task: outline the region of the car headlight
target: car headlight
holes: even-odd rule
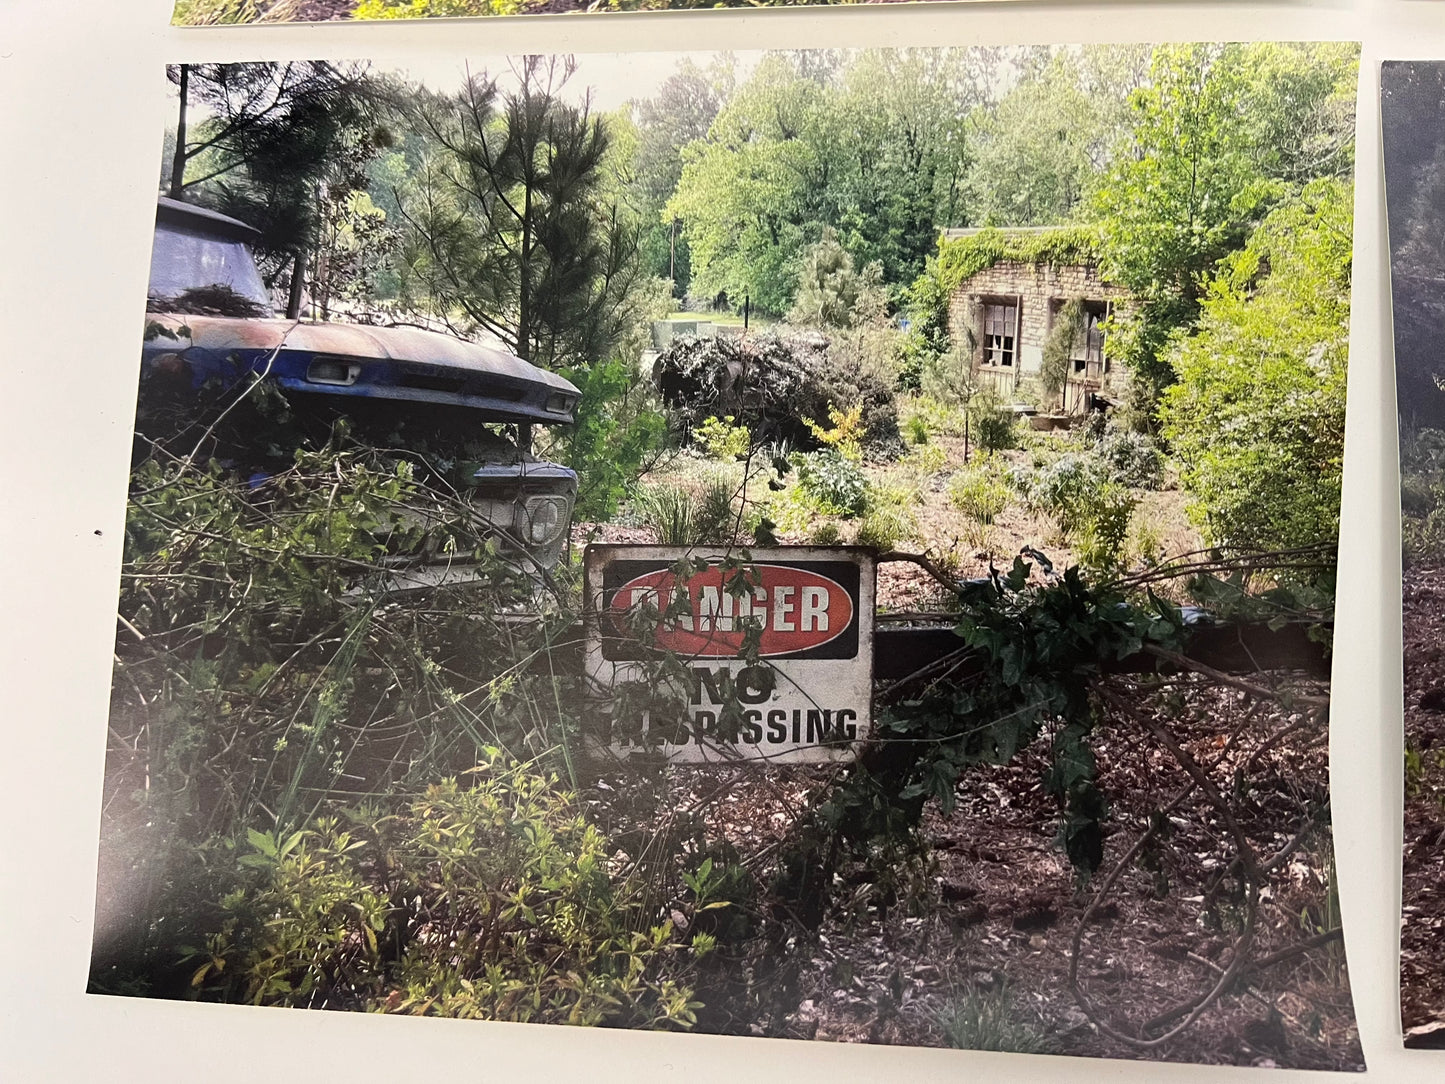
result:
[[[525,538],[530,545],[545,546],[555,541],[566,528],[569,513],[570,503],[567,497],[555,495],[540,495],[526,498],[523,503],[524,522],[522,526]]]

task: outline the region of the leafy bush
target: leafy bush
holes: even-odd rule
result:
[[[852,517],[864,513],[867,496],[867,480],[859,463],[846,457],[837,450],[830,448],[822,451],[798,454],[795,458],[799,490],[822,514]]]
[[[843,537],[836,523],[830,520],[824,520],[818,524],[810,534],[809,539],[810,544],[817,546],[836,546],[842,543]]]
[[[878,485],[869,487],[866,497],[866,509],[855,536],[855,544],[872,547],[882,552],[896,549],[899,542],[917,536],[918,526],[912,508],[920,501],[917,489],[899,485]]]
[[[1017,415],[990,389],[983,389],[973,396],[968,408],[968,414],[972,424],[973,439],[979,448],[991,452],[1009,449],[1017,446]]]
[[[927,422],[921,413],[911,413],[905,419],[903,429],[905,438],[909,444],[916,446],[924,445],[929,442],[930,436]]]
[[[695,1022],[696,1001],[681,979],[696,948],[679,939],[672,923],[655,924],[640,887],[607,872],[612,848],[555,777],[507,761],[493,748],[463,786],[454,778],[431,785],[417,797],[366,811],[349,830],[332,817],[285,836],[252,830],[240,859],[239,887],[225,897],[190,982],[204,996],[272,1005],[363,1008],[405,1013],[526,1022],[688,1028]]]
[[[1208,543],[1268,552],[1337,538],[1342,470],[1351,265],[1352,191],[1347,181],[1312,181],[1297,198],[1276,208],[1253,233],[1245,249],[1224,262],[1208,285],[1197,333],[1174,343],[1169,356],[1178,381],[1165,392],[1160,409],[1162,428],[1191,499],[1190,513]]]
[[[667,439],[666,420],[651,399],[645,382],[638,378],[635,366],[616,359],[595,364],[564,369],[562,373],[580,389],[580,398],[575,411],[576,422],[570,427],[553,431],[548,438],[560,444],[560,459],[580,475],[575,513],[580,519],[604,521],[610,518]]]
[[[1111,572],[1122,568],[1126,561],[1126,542],[1133,512],[1138,502],[1124,485],[1111,480],[1099,488],[1093,495],[1082,512],[1082,521],[1078,534],[1078,551],[1081,563],[1088,568],[1100,571]]]
[[[1006,472],[996,457],[989,456],[953,474],[948,483],[948,492],[951,503],[963,514],[980,524],[989,525],[1006,508],[1013,491]]]
[[[565,757],[576,722],[556,706],[570,697],[571,678],[534,674],[522,664],[547,646],[571,618],[538,605],[537,586],[487,537],[469,500],[417,481],[409,461],[397,461],[338,437],[321,450],[296,452],[288,469],[247,480],[212,463],[204,469],[147,459],[133,473],[122,570],[97,906],[97,970],[119,959],[142,971],[170,941],[171,927],[157,926],[151,907],[213,884],[212,901],[224,895],[224,881],[210,878],[216,842],[263,820],[288,833],[312,816],[325,794],[344,781],[346,791],[379,793],[467,767],[486,746]],[[406,591],[413,560],[429,556],[443,563],[456,582],[428,591]],[[509,617],[524,606],[534,618],[523,625]]]
[[[733,425],[734,419],[731,414],[722,419],[712,416],[705,419],[693,430],[693,441],[702,447],[710,458],[727,462],[737,461],[746,457],[751,446],[751,438],[747,426]]]
[[[1110,481],[1108,471],[1100,461],[1089,455],[1071,453],[1064,455],[1035,473],[1026,486],[1026,499],[1035,510],[1052,518],[1065,537],[1072,537],[1092,518],[1100,502],[1099,494]]]
[[[1096,453],[1106,465],[1115,479],[1125,486],[1132,488],[1157,489],[1162,481],[1164,461],[1163,456],[1152,439],[1143,433],[1111,426],[1104,431],[1096,446]]]

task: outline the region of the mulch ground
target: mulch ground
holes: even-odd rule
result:
[[[1142,1022],[1209,988],[1230,960],[1243,912],[1223,876],[1233,857],[1224,827],[1206,802],[1190,800],[1172,812],[1164,837],[1125,870],[1080,936],[1080,982],[1096,1009],[1092,1020],[1069,989],[1071,946],[1093,890],[1186,779],[1168,755],[1140,737],[1118,735],[1098,741],[1100,776],[1111,806],[1105,865],[1091,885],[1082,885],[1055,842],[1058,808],[1042,787],[1047,737],[1008,766],[975,768],[960,781],[953,813],[927,812],[924,856],[910,864],[858,859],[839,868],[826,913],[803,923],[786,922],[720,949],[714,984],[702,983],[700,1030],[729,1034],[925,1046],[972,1045],[995,1049],[1196,1063],[1359,1070],[1363,1065],[1341,944],[1317,948],[1258,971],[1211,1006],[1179,1036],[1153,1049],[1138,1049],[1109,1036],[1099,1022],[1133,1035]],[[593,814],[624,847],[652,848],[676,832],[730,847],[760,885],[768,883],[797,823],[843,769],[672,768],[656,793],[650,819],[618,814],[616,797],[628,784],[590,793]],[[1246,764],[1264,735],[1299,722],[1275,711],[1253,713],[1240,693],[1188,688],[1171,727],[1180,743],[1203,762],[1224,754],[1214,773],[1223,788],[1240,768],[1248,780],[1234,812],[1261,856],[1279,850],[1293,832],[1301,803],[1327,797],[1327,743],[1310,728]],[[1283,952],[1338,920],[1328,916],[1329,832],[1327,824],[1276,870],[1260,900],[1252,959]],[[974,1026],[963,1043],[950,1042],[945,1023],[961,1007]],[[778,901],[770,899],[754,906],[777,915]]]
[[[1408,760],[1404,817],[1401,948],[1402,1020],[1408,1039],[1422,1044],[1445,1045],[1445,917],[1445,568],[1412,568],[1405,571],[1403,600],[1405,740]]]

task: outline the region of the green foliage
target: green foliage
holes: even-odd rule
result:
[[[1337,536],[1342,465],[1351,260],[1352,188],[1345,182],[1319,181],[1271,214],[1250,238],[1249,245],[1210,279],[1197,334],[1174,343],[1169,356],[1179,378],[1161,405],[1161,421],[1191,500],[1191,514],[1209,543],[1266,551],[1331,540]]]
[[[746,458],[751,447],[751,435],[746,425],[734,425],[734,416],[728,415],[721,419],[714,416],[707,417],[693,429],[693,441],[701,446],[710,458],[726,462],[732,462]]]
[[[1031,563],[1017,557],[1009,574],[960,590],[962,614],[957,630],[963,644],[983,654],[977,680],[963,685],[935,685],[883,715],[878,724],[881,749],[868,766],[830,796],[822,811],[826,823],[848,840],[897,839],[917,825],[927,799],[937,800],[945,814],[953,810],[958,774],[969,765],[1006,763],[1051,725],[1050,767],[1044,785],[1062,804],[1060,840],[1075,867],[1085,873],[1096,869],[1103,858],[1104,797],[1097,788],[1090,739],[1097,717],[1090,689],[1107,664],[1135,653],[1146,643],[1171,648],[1179,644],[1184,627],[1177,609],[1161,599],[1131,600],[1109,585],[1090,585],[1075,567],[1048,583],[1031,582]]]
[[[1098,233],[1090,227],[1062,227],[1038,233],[1021,233],[998,229],[987,229],[968,237],[939,240],[937,257],[926,274],[932,274],[945,295],[950,295],[963,281],[1002,261],[1009,261],[1050,265],[1067,265],[1097,262],[1100,241]]]
[[[981,1050],[1039,1054],[1052,1052],[1056,1047],[1037,1028],[1026,1023],[1021,1017],[1022,1009],[1015,1002],[1006,984],[993,990],[971,989],[951,1001],[939,1017],[939,1023],[949,1046],[959,1049]]]
[[[608,198],[616,195],[608,168],[612,134],[604,120],[570,99],[564,90],[574,71],[569,57],[526,56],[505,84],[484,74],[473,75],[461,90],[451,94],[416,92],[407,114],[421,144],[417,163],[395,189],[406,228],[401,253],[401,304],[494,334],[519,357],[544,367],[586,366],[615,355],[651,301],[652,280],[636,258],[637,233]]]
[[[968,413],[972,426],[972,437],[977,446],[987,452],[995,452],[1016,447],[1018,439],[1018,418],[991,388],[984,388],[970,398]]]
[[[1163,480],[1164,457],[1153,440],[1145,434],[1132,430],[1108,425],[1095,446],[1095,453],[1106,466],[1115,480],[1130,488],[1157,489]]]
[[[918,536],[918,524],[912,510],[919,502],[920,496],[917,490],[904,485],[870,485],[866,493],[864,514],[855,536],[855,544],[871,547],[881,552],[895,550],[900,542]]]
[[[949,294],[935,270],[936,262],[931,256],[925,270],[904,291],[904,309],[908,322],[907,331],[899,342],[897,362],[899,389],[907,391],[921,390],[924,372],[950,352],[951,344],[948,331],[948,308]]]
[[[797,487],[818,512],[825,514],[852,517],[861,515],[865,509],[867,494],[866,476],[858,462],[845,456],[835,449],[829,448],[817,452],[801,453],[795,457],[794,462],[798,476]]]
[[[1098,515],[1102,514],[1108,502],[1103,494],[1112,483],[1107,468],[1096,458],[1087,454],[1067,453],[1036,472],[1027,482],[1026,499],[1035,510],[1052,518],[1065,539],[1077,537]]]
[[[520,13],[527,5],[526,0],[360,0],[350,17],[359,20],[407,19],[430,17],[466,17],[492,15],[510,15]]]
[[[859,442],[886,451],[899,447],[897,409],[891,383],[864,366],[839,356],[826,338],[808,334],[786,337],[767,333],[748,337],[678,338],[671,340],[653,366],[654,379],[679,431],[691,430],[704,418],[733,416],[757,444],[785,442],[800,448],[817,448],[821,442],[813,427],[841,403],[859,411]]]
[[[1160,392],[1175,379],[1165,348],[1170,336],[1198,319],[1206,282],[1216,263],[1240,247],[1265,212],[1310,177],[1347,176],[1353,153],[1353,123],[1336,108],[1341,93],[1352,94],[1357,53],[1351,46],[1191,45],[1156,47],[1147,84],[1131,96],[1131,132],[1093,193],[1090,214],[1101,235],[1101,273],[1128,289],[1140,307],[1116,316],[1111,342],[1133,372],[1132,406],[1136,420],[1150,425]]]
[[[662,545],[691,545],[697,541],[694,523],[696,512],[695,502],[690,491],[682,487],[665,485],[645,488],[637,494],[634,502],[640,519],[657,534],[658,543]]]
[[[579,481],[575,515],[584,520],[608,520],[667,440],[666,417],[656,408],[647,383],[639,377],[636,366],[620,359],[567,368],[561,372],[579,389],[580,397],[575,410],[576,423],[552,436],[560,444],[561,460],[579,474]]]
[[[217,466],[178,467],[173,459],[144,461],[134,471],[126,528],[110,726],[104,863],[99,881],[97,959],[150,960],[171,940],[154,915],[196,888],[196,857],[208,844],[265,821],[287,835],[313,817],[332,788],[379,793],[471,765],[481,747],[550,753],[566,764],[574,721],[559,708],[570,679],[530,672],[525,662],[546,649],[567,619],[540,607],[536,583],[502,550],[465,495],[418,481],[411,465],[349,443],[339,434],[331,445],[295,453],[289,466],[247,481]],[[454,584],[425,591],[409,590],[411,578],[444,565]],[[535,619],[522,626],[507,616],[526,605]]]
[[[368,810],[344,831],[334,817],[283,838],[251,829],[237,888],[227,895],[190,983],[201,996],[271,1005],[340,1006],[416,1014],[527,1022],[688,1028],[698,1007],[682,978],[691,950],[668,923],[656,925],[639,886],[608,874],[611,847],[556,778],[488,751],[489,758],[468,774],[466,786],[451,778],[432,785],[422,795]],[[713,889],[710,869],[700,882]]]
[[[880,264],[871,264],[861,270],[856,269],[852,258],[839,242],[835,232],[827,227],[821,240],[804,250],[798,282],[787,321],[801,327],[844,329],[873,320],[886,310],[886,296],[882,286]]]
[[[1007,472],[998,457],[989,455],[955,473],[948,481],[948,494],[952,505],[966,516],[980,524],[990,525],[1007,506],[1013,492]]]
[[[1125,486],[1111,479],[1091,495],[1084,510],[1078,536],[1078,550],[1080,561],[1087,568],[1107,573],[1123,570],[1127,559],[1126,542],[1129,532],[1132,514],[1138,502]]]
[[[1060,406],[1071,368],[1073,347],[1084,329],[1085,312],[1083,299],[1075,297],[1066,301],[1056,316],[1055,321],[1043,346],[1039,377],[1041,392],[1041,407],[1047,412]]]
[[[659,544],[685,546],[704,544],[727,544],[731,542],[739,524],[734,502],[734,488],[725,478],[713,478],[707,482],[699,495],[684,486],[661,485],[644,488],[635,499],[635,507],[643,522],[657,533]]]
[[[843,537],[839,528],[836,523],[830,520],[823,520],[816,525],[809,537],[810,544],[817,546],[837,546],[843,542]]]

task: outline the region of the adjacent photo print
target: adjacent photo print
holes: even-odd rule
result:
[[[589,14],[621,12],[650,12],[672,10],[756,9],[762,7],[787,7],[849,3],[891,3],[895,0],[176,0],[171,23],[178,26],[210,26],[261,23],[316,22],[350,20],[366,21],[438,18],[464,18],[525,15]],[[931,3],[937,0],[908,0],[912,3]]]
[[[1328,718],[1348,340],[1358,48],[1346,43],[1193,44],[449,58],[402,70],[382,62],[197,63],[170,68],[146,312],[136,312],[138,393],[108,722],[91,992],[102,995],[778,1038],[1347,1071],[1363,1069],[1342,938],[1329,807]],[[1421,746],[1418,791],[1431,804],[1436,755]]]
[[[1445,624],[1445,369],[1439,348],[1445,331],[1445,83],[1445,61],[1389,62],[1382,67],[1382,108],[1400,451],[1403,578],[1404,758],[1404,811],[1401,943],[1401,1014],[1407,1046],[1445,1047],[1445,966],[1438,954],[1445,921],[1445,680],[1445,652],[1440,631]]]

